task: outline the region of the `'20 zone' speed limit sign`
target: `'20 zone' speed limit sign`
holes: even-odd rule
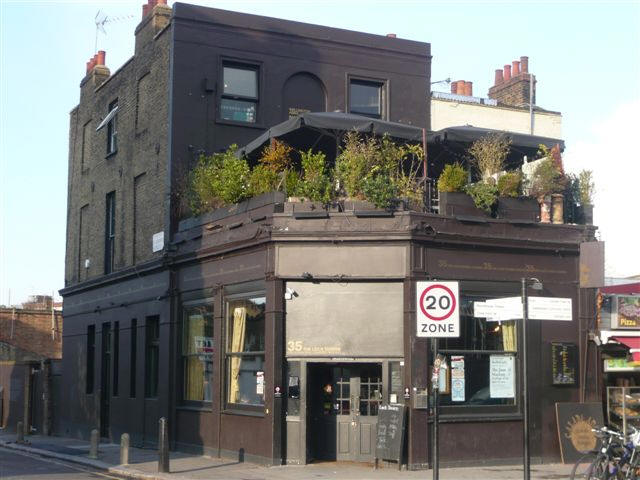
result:
[[[417,307],[416,311],[417,323],[417,337],[459,337],[459,311],[458,282],[451,282],[426,281],[417,283]]]

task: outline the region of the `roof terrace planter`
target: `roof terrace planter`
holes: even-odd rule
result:
[[[586,205],[581,205],[577,207],[577,220],[579,224],[586,225],[593,225],[593,205],[588,205],[584,204]]]
[[[497,218],[501,219],[510,220],[532,222],[540,222],[540,207],[537,200],[531,197],[498,197],[497,210]]]
[[[460,192],[447,192],[439,191],[439,215],[452,216],[476,217],[485,219],[492,217],[489,213],[477,207],[476,206],[472,197],[466,193]]]

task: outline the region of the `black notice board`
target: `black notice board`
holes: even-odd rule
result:
[[[402,459],[405,433],[406,409],[405,405],[394,404],[390,405],[380,405],[377,420],[376,445],[375,458],[376,464],[379,459],[397,461],[400,469]]]
[[[576,344],[572,343],[551,343],[552,371],[552,385],[570,385],[574,386],[577,384],[578,366],[578,348]]]

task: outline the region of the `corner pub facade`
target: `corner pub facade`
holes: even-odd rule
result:
[[[440,452],[442,464],[519,463],[522,453],[521,359],[516,321],[498,327],[473,315],[472,301],[518,295],[522,276],[536,277],[545,284],[541,295],[572,298],[572,322],[531,322],[529,330],[532,456],[535,462],[559,459],[554,402],[579,400],[578,385],[560,388],[551,386],[550,341],[572,342],[584,348],[580,334],[587,304],[578,286],[580,243],[594,240],[594,227],[471,219],[401,209],[385,215],[351,209],[301,212],[280,193],[268,194],[191,219],[181,214],[179,191],[199,154],[247,144],[274,125],[304,111],[364,114],[422,131],[429,128],[430,48],[428,44],[176,3],[173,7],[150,1],[136,30],[136,54],[111,76],[102,52],[88,63],[78,106],[71,111],[67,244],[64,304],[62,434],[86,439],[93,428],[112,441],[129,432],[133,445],[155,445],[160,417],[168,418],[172,449],[226,456],[269,465],[303,464],[318,460],[373,461],[377,409],[381,404],[403,403],[409,408],[404,462],[411,468],[427,468],[430,456],[429,409],[416,408],[415,398],[427,388],[431,358],[429,341],[416,337],[416,281],[431,279],[460,281],[461,338],[440,341],[441,353],[465,356],[466,382],[464,400],[441,394]],[[512,398],[489,399],[489,358],[496,353],[515,357],[515,392]]]

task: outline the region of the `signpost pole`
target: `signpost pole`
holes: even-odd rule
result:
[[[439,438],[438,425],[439,417],[438,419],[439,412],[438,408],[439,398],[439,374],[432,386],[434,394],[433,419],[432,428],[433,433],[432,438],[432,458],[433,480],[439,480]],[[438,353],[438,338],[432,338],[432,350],[434,369]]]
[[[524,480],[530,480],[530,463],[529,440],[529,409],[528,386],[528,370],[527,347],[528,302],[527,293],[527,288],[528,278],[522,278],[522,316],[523,320],[522,325],[522,347],[523,385],[523,396],[522,400],[523,406],[523,460]]]

